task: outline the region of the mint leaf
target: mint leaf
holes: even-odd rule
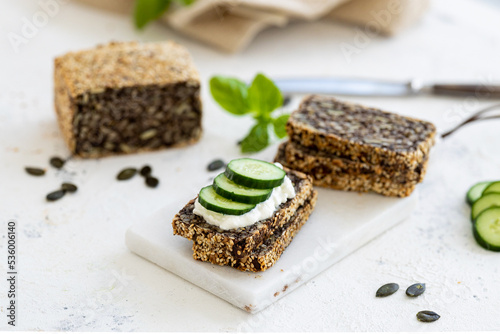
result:
[[[250,108],[255,112],[259,114],[267,114],[280,107],[283,103],[283,98],[281,92],[271,80],[262,74],[257,74],[248,90],[248,99]]]
[[[135,4],[134,15],[134,21],[136,28],[141,29],[145,27],[148,23],[157,19],[167,10],[170,4],[171,0],[136,0]]]
[[[268,126],[269,123],[259,122],[252,128],[247,136],[242,140],[241,145],[241,151],[244,153],[250,153],[257,152],[267,147],[269,143],[269,139]]]
[[[281,139],[287,136],[286,128],[286,124],[290,115],[288,114],[284,114],[286,115],[282,115],[277,118],[273,119],[273,123],[274,131],[277,137]]]
[[[220,76],[211,77],[210,84],[210,90],[213,97],[220,106],[229,112],[236,115],[242,115],[248,113],[249,111],[247,99],[248,89],[246,84],[238,79]]]

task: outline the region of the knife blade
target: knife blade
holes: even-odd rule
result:
[[[274,82],[284,94],[300,93],[321,94],[329,94],[359,96],[412,96],[426,94],[449,96],[474,96],[481,99],[486,98],[500,98],[500,85],[480,84],[425,84],[421,81],[417,79],[407,82],[397,82],[369,79],[347,78],[287,78],[282,79],[275,79]]]

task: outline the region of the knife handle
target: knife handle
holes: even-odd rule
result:
[[[470,96],[473,96],[481,99],[486,98],[500,98],[500,86],[496,85],[490,85],[468,84],[435,84],[430,87],[432,93],[438,95]]]

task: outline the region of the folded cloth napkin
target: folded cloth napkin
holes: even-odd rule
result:
[[[410,25],[420,18],[429,5],[429,0],[197,0],[189,7],[173,6],[160,20],[177,30],[187,35],[211,45],[230,52],[236,52],[246,47],[260,31],[271,26],[281,27],[294,20],[314,20],[322,18],[345,22],[358,25],[361,30],[371,34],[376,33],[391,35]],[[134,5],[134,0],[78,0],[100,8],[123,13],[131,13]]]

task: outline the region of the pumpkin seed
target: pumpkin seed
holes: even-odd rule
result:
[[[427,311],[422,311],[418,312],[416,316],[419,321],[424,322],[432,322],[437,321],[440,317],[441,316],[432,311],[429,311],[425,310]]]
[[[45,170],[39,168],[31,167],[26,167],[25,169],[28,174],[35,176],[43,176],[45,174]]]
[[[417,283],[408,287],[406,291],[406,295],[410,297],[415,297],[419,296],[425,292],[426,286],[424,283]]]
[[[127,180],[133,177],[137,173],[137,169],[135,168],[125,168],[127,169],[123,169],[117,176],[117,179],[121,181],[122,180]]]
[[[64,160],[59,157],[52,157],[49,161],[50,165],[58,169],[60,169],[64,166],[65,162]]]
[[[399,290],[399,285],[395,283],[389,283],[382,286],[378,289],[376,293],[376,297],[385,297],[389,296],[393,294],[397,291]]]
[[[142,167],[140,171],[140,175],[144,176],[145,177],[150,175],[152,171],[152,168],[148,165],[146,165]]]
[[[156,178],[151,176],[147,176],[145,181],[146,185],[152,188],[156,188],[158,186],[159,182],[160,181]]]
[[[224,161],[223,161],[219,159],[213,161],[207,166],[207,170],[210,171],[214,171],[223,168],[225,165]]]
[[[63,183],[61,186],[61,190],[63,190],[71,193],[76,192],[78,188],[77,187],[76,185],[69,183]]]
[[[288,105],[291,101],[291,96],[284,96],[283,101],[282,107],[284,107]]]
[[[57,190],[46,195],[47,202],[48,201],[55,201],[61,198],[65,195],[66,191],[61,189],[59,190]]]

